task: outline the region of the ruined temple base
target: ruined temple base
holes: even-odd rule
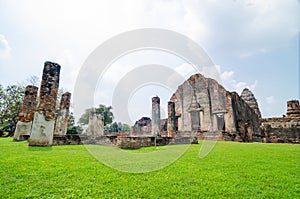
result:
[[[29,140],[29,146],[51,146],[53,141],[53,134],[55,121],[53,120],[47,121],[43,113],[35,112],[34,119],[32,127],[32,131]]]
[[[153,146],[160,146],[176,144],[198,144],[198,139],[194,137],[158,137],[156,138],[152,136],[137,137],[129,136],[115,136],[111,135],[107,136],[87,136],[76,134],[60,136],[54,135],[52,145],[66,145],[89,144],[115,146],[125,149],[132,148],[137,148]]]
[[[283,117],[281,118],[263,118],[261,119],[262,127],[262,131],[264,135],[263,142],[270,143],[285,143],[300,144],[300,117]]]
[[[14,139],[12,140],[17,141],[27,140],[29,138],[31,130],[32,124],[32,122],[24,122],[18,121],[16,127],[16,129],[14,135]]]
[[[55,135],[53,136],[53,140],[52,145],[76,145],[83,144],[82,139],[83,141],[87,139],[86,136],[82,136],[77,134],[69,134],[67,135]]]

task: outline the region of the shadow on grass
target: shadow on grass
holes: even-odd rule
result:
[[[28,146],[28,151],[52,151],[52,147],[50,146]]]

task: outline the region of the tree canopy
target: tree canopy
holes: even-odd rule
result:
[[[129,125],[125,123],[117,122],[113,122],[112,124],[105,126],[105,132],[130,132],[130,125]]]
[[[10,134],[6,136],[8,136],[12,135],[16,127],[17,122],[18,122],[20,106],[22,102],[24,95],[24,86],[16,85],[10,85],[5,88],[1,85],[0,86],[0,128],[5,130],[6,131]]]

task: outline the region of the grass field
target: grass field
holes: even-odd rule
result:
[[[158,171],[137,174],[120,172],[104,165],[92,156],[83,145],[72,146],[34,147],[28,147],[26,142],[11,142],[11,139],[0,139],[0,198],[300,198],[300,145],[279,144],[246,143],[218,142],[210,154],[203,159],[199,159],[198,155],[201,144],[192,146],[176,161],[170,165]],[[151,147],[132,151],[132,153],[154,151],[155,149]]]

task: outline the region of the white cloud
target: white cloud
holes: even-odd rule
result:
[[[5,59],[10,57],[11,55],[12,48],[10,46],[4,35],[0,34],[0,59]]]
[[[221,81],[220,83],[228,90],[233,90],[239,93],[241,93],[244,88],[248,88],[253,91],[257,86],[258,84],[258,80],[256,80],[251,84],[246,83],[248,82],[239,81],[236,79],[234,75],[235,75],[234,71],[225,71],[223,72],[222,72],[220,76],[221,76]],[[219,65],[218,67],[221,73],[221,68]]]
[[[274,96],[267,96],[269,97],[265,97],[267,98],[265,99],[267,104],[269,105],[273,105],[275,103],[275,99]]]
[[[193,65],[186,63],[184,63],[179,66],[175,68],[175,71],[181,75],[182,76],[186,78],[187,78],[192,75],[198,72],[196,70],[193,66]]]
[[[234,77],[234,72],[232,71],[225,71],[221,74],[221,78],[223,82],[228,82],[232,81],[233,75]]]

